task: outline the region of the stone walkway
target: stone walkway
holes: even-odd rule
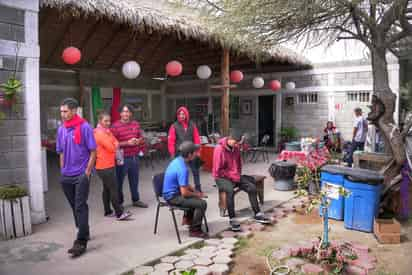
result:
[[[68,258],[67,250],[72,244],[75,233],[71,211],[64,197],[58,182],[57,159],[49,159],[49,190],[46,195],[46,206],[50,220],[45,224],[34,226],[32,235],[11,241],[0,241],[0,274],[4,275],[13,274],[55,274],[60,275],[119,274],[189,246],[200,240],[196,238],[189,238],[187,228],[179,226],[183,244],[178,244],[171,217],[166,209],[161,209],[158,234],[153,235],[154,218],[156,202],[153,193],[151,182],[152,175],[163,170],[167,163],[158,163],[153,170],[142,163],[140,171],[140,191],[142,200],[149,204],[149,209],[144,209],[131,207],[130,196],[127,182],[125,182],[125,207],[133,213],[133,219],[129,221],[119,222],[109,218],[103,217],[103,208],[101,200],[102,184],[95,176],[92,181],[89,201],[91,230],[91,240],[88,247],[88,253],[77,259]],[[220,217],[217,204],[217,190],[213,185],[213,180],[209,172],[201,172],[201,180],[204,191],[208,196],[207,200],[208,204],[207,216],[211,236],[228,228],[228,219]],[[268,176],[265,182],[265,203],[262,207],[267,210],[293,197],[293,192],[281,192],[273,190],[273,181],[269,176],[267,170],[270,163],[259,162],[244,164],[244,174],[260,174]],[[246,193],[241,193],[235,197],[239,217],[249,218],[252,214],[249,208],[249,202]],[[181,221],[181,213],[177,214],[178,221]],[[271,161],[275,160],[275,155],[271,155]]]

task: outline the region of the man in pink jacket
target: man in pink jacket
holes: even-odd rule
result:
[[[214,151],[213,162],[213,168],[212,173],[218,187],[219,191],[223,191],[227,193],[227,205],[229,216],[231,229],[234,231],[240,231],[240,224],[235,218],[234,191],[234,187],[237,187],[248,194],[250,203],[254,213],[254,218],[256,222],[265,223],[270,223],[261,211],[258,203],[256,186],[252,177],[241,174],[242,165],[240,151],[238,144],[241,138],[240,135],[232,133],[227,137],[220,140]]]

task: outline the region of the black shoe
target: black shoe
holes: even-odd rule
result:
[[[148,208],[148,205],[139,200],[140,201],[135,201],[133,202],[133,206],[143,208]]]
[[[68,250],[72,252],[68,252],[73,255],[71,256],[73,257],[78,257],[85,253],[87,248],[87,241],[76,240],[73,247],[70,249]]]
[[[263,213],[259,213],[254,216],[254,220],[258,223],[265,224],[269,224],[272,222],[266,217],[265,217]]]
[[[233,219],[231,220],[230,221],[231,230],[235,232],[240,232],[241,230],[240,223],[236,220]]]

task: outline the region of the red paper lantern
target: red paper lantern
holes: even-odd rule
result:
[[[278,91],[281,87],[281,83],[277,80],[272,80],[271,82],[270,80],[269,86],[272,91]]]
[[[80,61],[81,57],[81,53],[79,49],[75,47],[72,46],[70,47],[65,48],[62,54],[62,58],[65,63],[68,64],[72,65],[75,64]]]
[[[182,65],[179,61],[175,61],[175,60],[167,63],[166,67],[166,71],[167,75],[175,77],[176,76],[180,75],[182,72]]]
[[[235,70],[230,73],[230,79],[232,83],[239,83],[243,78],[244,77],[242,72],[238,70]]]

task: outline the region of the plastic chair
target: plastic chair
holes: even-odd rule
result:
[[[163,188],[164,177],[164,173],[160,173],[155,175],[154,175],[152,179],[153,188],[157,202],[157,205],[155,217],[154,234],[157,234],[157,229],[159,216],[161,207],[166,207],[170,210],[172,217],[177,237],[179,245],[180,243],[181,245],[181,239],[177,223],[175,214],[175,210],[187,211],[191,210],[188,208],[171,205],[165,200],[162,198]],[[209,231],[205,214],[203,218],[204,220],[206,232],[210,232]]]

